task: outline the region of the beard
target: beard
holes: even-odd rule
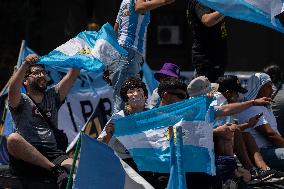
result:
[[[39,85],[39,80],[37,80],[30,83],[30,89],[34,91],[41,92],[41,93],[46,92],[44,91],[48,88],[47,87],[46,85],[42,86]]]

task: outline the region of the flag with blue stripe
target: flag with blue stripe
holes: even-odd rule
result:
[[[233,0],[235,1],[227,0],[197,0],[201,3],[215,10],[220,12],[225,15],[238,19],[247,21],[263,25],[279,31],[284,33],[284,27],[277,16],[283,12],[284,8],[284,2],[281,0]]]
[[[112,189],[154,189],[151,185],[133,170],[133,169],[120,159],[118,157],[111,148],[106,145],[95,140],[84,134],[81,134],[81,150],[79,162],[74,182],[73,189],[91,189],[95,188]]]
[[[207,97],[204,96],[190,99],[158,108],[127,116],[117,120],[115,123],[115,135],[128,150],[135,161],[140,171],[149,171],[165,173],[170,173],[170,148],[168,126],[182,126],[183,134],[184,172],[204,172],[213,175],[215,174],[215,169],[213,147],[213,133],[212,124],[209,120],[210,114],[213,113],[209,107],[210,101]]]
[[[114,31],[112,26],[107,22],[98,32],[94,31],[86,31],[79,33],[76,37],[71,39],[64,44],[58,47],[47,55],[40,58],[39,64],[72,68],[77,68],[84,69],[89,71],[98,72],[102,71],[105,65],[109,65],[111,63],[115,60],[119,60],[122,57],[127,56],[127,51],[120,46],[119,45]]]

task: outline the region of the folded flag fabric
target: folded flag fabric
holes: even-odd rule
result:
[[[225,15],[238,19],[247,21],[260,24],[282,32],[284,32],[284,27],[278,17],[284,9],[284,2],[281,0],[233,0],[235,1],[229,0],[197,0],[207,6],[215,10],[220,12]]]
[[[39,64],[51,65],[54,66],[78,68],[84,69],[90,71],[97,72],[102,71],[105,65],[108,65],[114,61],[119,60],[127,55],[127,51],[120,46],[117,41],[115,33],[112,27],[108,22],[102,26],[101,30],[97,32],[93,31],[86,31],[79,33],[76,37],[71,39],[64,44],[58,47],[47,55],[42,57],[39,62]]]
[[[81,150],[79,162],[73,186],[74,189],[91,189],[95,188],[112,189],[154,189],[151,185],[122,160],[117,157],[112,149],[106,145],[95,140],[84,134],[81,134]]]
[[[115,135],[128,150],[136,163],[140,171],[149,171],[165,173],[170,173],[170,148],[168,126],[182,126],[183,135],[184,172],[204,172],[213,175],[215,174],[215,169],[213,147],[213,135],[212,124],[209,120],[210,114],[212,114],[211,107],[209,112],[207,112],[210,100],[206,97],[198,97],[158,108],[135,114],[116,120],[115,125]]]

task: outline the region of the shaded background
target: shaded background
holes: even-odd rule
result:
[[[121,0],[61,0],[57,1],[53,0],[46,1],[42,0],[0,0],[0,86],[0,90],[4,86],[11,75],[13,70],[13,66],[16,64],[22,39],[26,40],[29,47],[41,55],[45,55],[49,52],[87,28],[87,24],[93,22],[102,25],[106,22],[114,24]],[[191,63],[191,44],[192,40],[191,36],[190,27],[187,23],[186,14],[186,0],[177,0],[174,4],[154,10],[151,14],[151,22],[148,29],[147,43],[146,60],[152,69],[157,70],[161,67],[164,62],[172,62],[178,64],[184,72],[193,70]],[[283,72],[284,52],[284,34],[272,30],[258,25],[227,18],[229,55],[228,56],[228,70],[233,71],[261,71],[264,66],[274,63],[280,66]]]

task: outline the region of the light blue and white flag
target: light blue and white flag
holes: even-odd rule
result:
[[[210,100],[206,97],[198,97],[158,108],[135,114],[119,119],[115,122],[115,135],[123,144],[127,148],[137,165],[140,171],[149,171],[165,173],[170,173],[170,148],[168,126],[182,126],[183,134],[184,172],[204,172],[213,175],[215,174],[215,169],[213,147],[213,132],[212,125],[207,118],[209,118],[208,109]],[[214,113],[210,111],[209,113]]]
[[[153,187],[144,179],[138,174],[128,165],[120,159],[118,157],[111,148],[106,145],[95,140],[84,134],[81,134],[81,150],[79,162],[73,186],[73,189],[91,189],[95,188],[112,189],[153,189]]]
[[[39,62],[41,64],[56,66],[72,68],[79,68],[84,69],[89,71],[98,72],[102,71],[105,65],[109,65],[116,60],[122,59],[120,58],[127,56],[127,51],[118,44],[116,36],[112,26],[108,22],[102,26],[99,32],[93,31],[86,31],[79,33],[76,37],[71,39],[64,44],[58,47],[47,55],[42,57]]]
[[[283,0],[237,0],[231,1],[233,0],[197,0],[207,6],[215,10],[220,12],[225,15],[238,19],[247,21],[263,25],[279,31],[284,33],[284,27],[276,16],[280,14],[280,13],[284,11],[284,4]]]
[[[113,90],[103,79],[103,72],[94,72],[83,70],[81,70],[80,74],[73,85],[73,86],[67,97],[65,103],[61,107],[59,111],[58,120],[58,127],[66,132],[69,142],[70,142],[77,136],[78,132],[82,129],[86,122],[93,113],[97,108],[99,104],[103,104],[103,106],[100,106],[100,110],[105,112],[106,119],[111,116],[112,112],[112,106]],[[48,83],[48,87],[52,87],[56,84],[65,76],[69,69],[63,67],[57,66],[45,65],[45,69],[48,75],[49,80]],[[25,40],[23,40],[21,45],[21,49],[19,55],[18,62],[15,68],[19,68],[24,61],[25,57],[31,54],[37,54],[27,46]],[[4,108],[8,111],[4,112],[6,116],[5,119],[3,134],[7,136],[13,132],[13,127],[11,119],[9,119],[10,115],[8,108]],[[8,94],[8,84],[2,91],[0,95],[6,97]],[[104,123],[100,127],[94,129],[99,132],[103,129]],[[22,87],[23,90],[20,92],[24,92],[24,87]],[[97,124],[99,122],[96,120]]]

